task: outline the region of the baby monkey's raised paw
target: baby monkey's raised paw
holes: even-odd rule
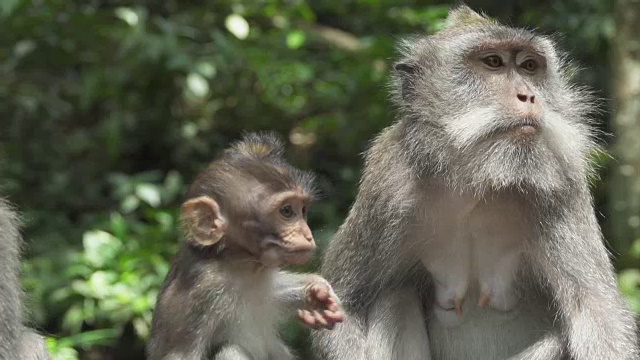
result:
[[[327,281],[322,278],[319,278],[309,283],[305,288],[305,309],[298,309],[298,316],[303,323],[314,329],[333,329],[336,323],[341,323],[344,319],[344,313],[340,301]]]

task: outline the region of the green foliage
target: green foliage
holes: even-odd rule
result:
[[[29,248],[23,278],[30,297],[32,321],[52,335],[47,342],[56,359],[96,358],[96,353],[129,348],[121,343],[128,336],[140,348],[148,334],[156,296],[178,245],[177,213],[181,195],[197,172],[242,131],[275,130],[289,140],[289,157],[295,165],[318,172],[324,198],[311,209],[310,222],[322,249],[344,217],[356,193],[361,161],[359,155],[373,136],[393,119],[385,87],[397,37],[413,33],[429,33],[441,28],[449,6],[440,2],[403,0],[329,1],[316,2],[294,1],[123,1],[5,0],[0,3],[0,99],[0,188],[22,209]],[[607,93],[607,48],[612,22],[606,0],[539,1],[538,3],[482,1],[487,12],[516,24],[541,27],[542,31],[559,29],[567,34],[562,44],[593,69],[580,79]],[[640,301],[637,266],[621,273],[620,285],[636,310]],[[307,333],[293,322],[285,328],[285,337],[307,357]],[[606,175],[594,185],[599,207],[605,204]],[[301,270],[316,270],[319,257]],[[607,165],[605,157],[595,157],[597,163]]]
[[[622,292],[627,299],[632,309],[636,312],[640,314],[640,266],[623,270],[619,275],[619,285]],[[640,239],[636,239],[633,243],[631,250],[628,255],[636,264],[640,263]]]
[[[79,353],[75,348],[84,348],[99,345],[109,344],[113,338],[115,330],[113,329],[106,329],[102,330],[97,330],[87,331],[71,336],[65,337],[58,339],[51,337],[46,339],[47,346],[54,360],[76,360],[80,358]]]
[[[120,328],[131,321],[137,335],[143,339],[149,336],[152,313],[160,286],[169,269],[168,259],[176,250],[177,227],[175,209],[161,209],[162,202],[171,203],[176,197],[181,181],[175,173],[169,173],[163,186],[145,182],[146,177],[153,179],[153,174],[144,174],[130,178],[120,174],[113,177],[113,182],[117,184],[114,199],[122,199],[120,211],[112,213],[104,226],[105,230],[92,230],[84,233],[82,239],[82,251],[71,263],[67,274],[69,285],[58,289],[52,293],[52,301],[65,304],[68,308],[62,319],[62,329],[72,333],[79,333],[84,325],[99,328]],[[112,332],[116,337],[120,332]]]

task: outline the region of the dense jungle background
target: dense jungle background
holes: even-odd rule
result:
[[[334,0],[330,1],[145,0],[1,0],[0,9],[0,190],[23,213],[25,246],[23,284],[28,293],[30,323],[48,336],[48,344],[56,359],[142,359],[157,293],[181,240],[176,219],[181,196],[198,171],[220,151],[244,131],[275,130],[288,140],[288,157],[298,166],[317,172],[324,197],[310,212],[310,222],[321,247],[325,246],[345,216],[355,195],[362,163],[361,154],[370,139],[395,118],[386,90],[388,70],[395,56],[394,44],[401,36],[432,33],[440,28],[453,1]],[[583,70],[574,80],[593,87],[605,100],[601,120],[602,143],[613,157],[593,154],[600,176],[592,186],[606,238],[619,273],[619,284],[634,311],[640,312],[640,1],[572,0],[511,1],[483,0],[466,3],[504,22],[553,35]],[[297,348],[303,359],[311,359],[307,345],[308,332],[292,322],[284,330],[287,340]],[[304,270],[316,270],[318,258]]]

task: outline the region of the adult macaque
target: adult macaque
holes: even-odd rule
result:
[[[315,245],[311,231],[306,222],[307,209],[313,197],[313,176],[288,165],[282,157],[282,144],[272,135],[249,135],[229,149],[200,174],[190,188],[182,208],[182,220],[186,241],[175,260],[161,292],[153,321],[152,335],[148,348],[149,360],[199,360],[203,359],[230,360],[293,360],[293,355],[278,337],[277,326],[287,313],[297,311],[300,319],[310,327],[331,329],[343,316],[338,300],[329,284],[320,276],[312,274],[296,274],[279,271],[278,267],[303,264],[314,255]]]
[[[402,43],[402,59],[396,64],[393,77],[394,97],[401,118],[376,138],[367,153],[360,190],[349,215],[326,251],[322,273],[333,285],[345,308],[345,321],[332,332],[317,332],[313,343],[324,360],[412,360],[509,359],[636,360],[639,356],[635,319],[617,289],[616,278],[595,217],[587,180],[591,171],[589,155],[595,148],[590,116],[595,104],[588,92],[569,83],[566,66],[551,40],[528,31],[500,25],[463,6],[451,11],[445,28],[433,36],[421,37]]]
[[[0,360],[46,360],[50,358],[42,337],[25,327],[22,322],[23,313],[22,302],[22,294],[19,277],[20,269],[20,238],[18,230],[18,217],[2,199],[0,199]]]

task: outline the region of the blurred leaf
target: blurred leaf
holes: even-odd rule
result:
[[[636,239],[632,244],[632,246],[630,250],[630,256],[631,256],[637,259],[640,259],[640,239]]]
[[[129,213],[137,209],[140,203],[140,198],[133,195],[130,195],[123,199],[123,200],[120,206],[125,213]]]
[[[96,230],[86,232],[83,237],[83,244],[87,261],[94,266],[98,267],[102,267],[108,262],[114,259],[116,255],[122,247],[122,244],[119,239],[104,231]]]
[[[291,49],[297,49],[304,45],[306,39],[306,35],[303,31],[297,30],[291,32],[287,34],[286,40],[287,46]]]
[[[207,62],[201,62],[196,65],[196,68],[199,74],[206,78],[211,79],[215,76],[217,71],[215,65],[211,63]]]
[[[22,40],[15,44],[13,51],[14,51],[14,55],[19,58],[27,55],[33,51],[34,51],[37,45],[36,44],[33,40],[28,39],[26,40]]]
[[[167,174],[163,185],[162,196],[163,200],[168,203],[174,200],[181,192],[185,185],[180,174],[176,171],[172,171]]]
[[[619,275],[618,280],[620,288],[622,292],[627,299],[631,307],[635,312],[640,313],[640,269],[630,269],[622,271]]]
[[[21,1],[22,0],[5,0],[1,2],[0,3],[0,10],[2,14],[2,16],[7,16],[11,15],[16,8],[20,5]]]
[[[84,318],[82,310],[78,305],[72,305],[66,312],[64,316],[63,321],[62,327],[67,330],[73,332],[78,332],[81,328]]]
[[[72,347],[73,345],[69,341],[61,340],[60,341],[49,336],[46,340],[47,347],[51,355],[53,360],[79,360],[79,355],[77,351]]]
[[[133,9],[125,7],[121,7],[114,10],[117,17],[121,19],[131,26],[133,26],[137,25],[139,21],[139,17],[138,15]]]
[[[197,73],[190,73],[187,77],[187,86],[190,91],[197,97],[203,98],[209,94],[209,86],[206,79],[201,75]]]
[[[226,29],[239,39],[242,40],[247,39],[250,29],[248,22],[240,15],[236,14],[232,14],[226,17],[225,23]]]
[[[145,184],[138,184],[136,187],[136,195],[142,200],[153,207],[159,206],[161,201],[160,188],[156,185],[144,183]]]

